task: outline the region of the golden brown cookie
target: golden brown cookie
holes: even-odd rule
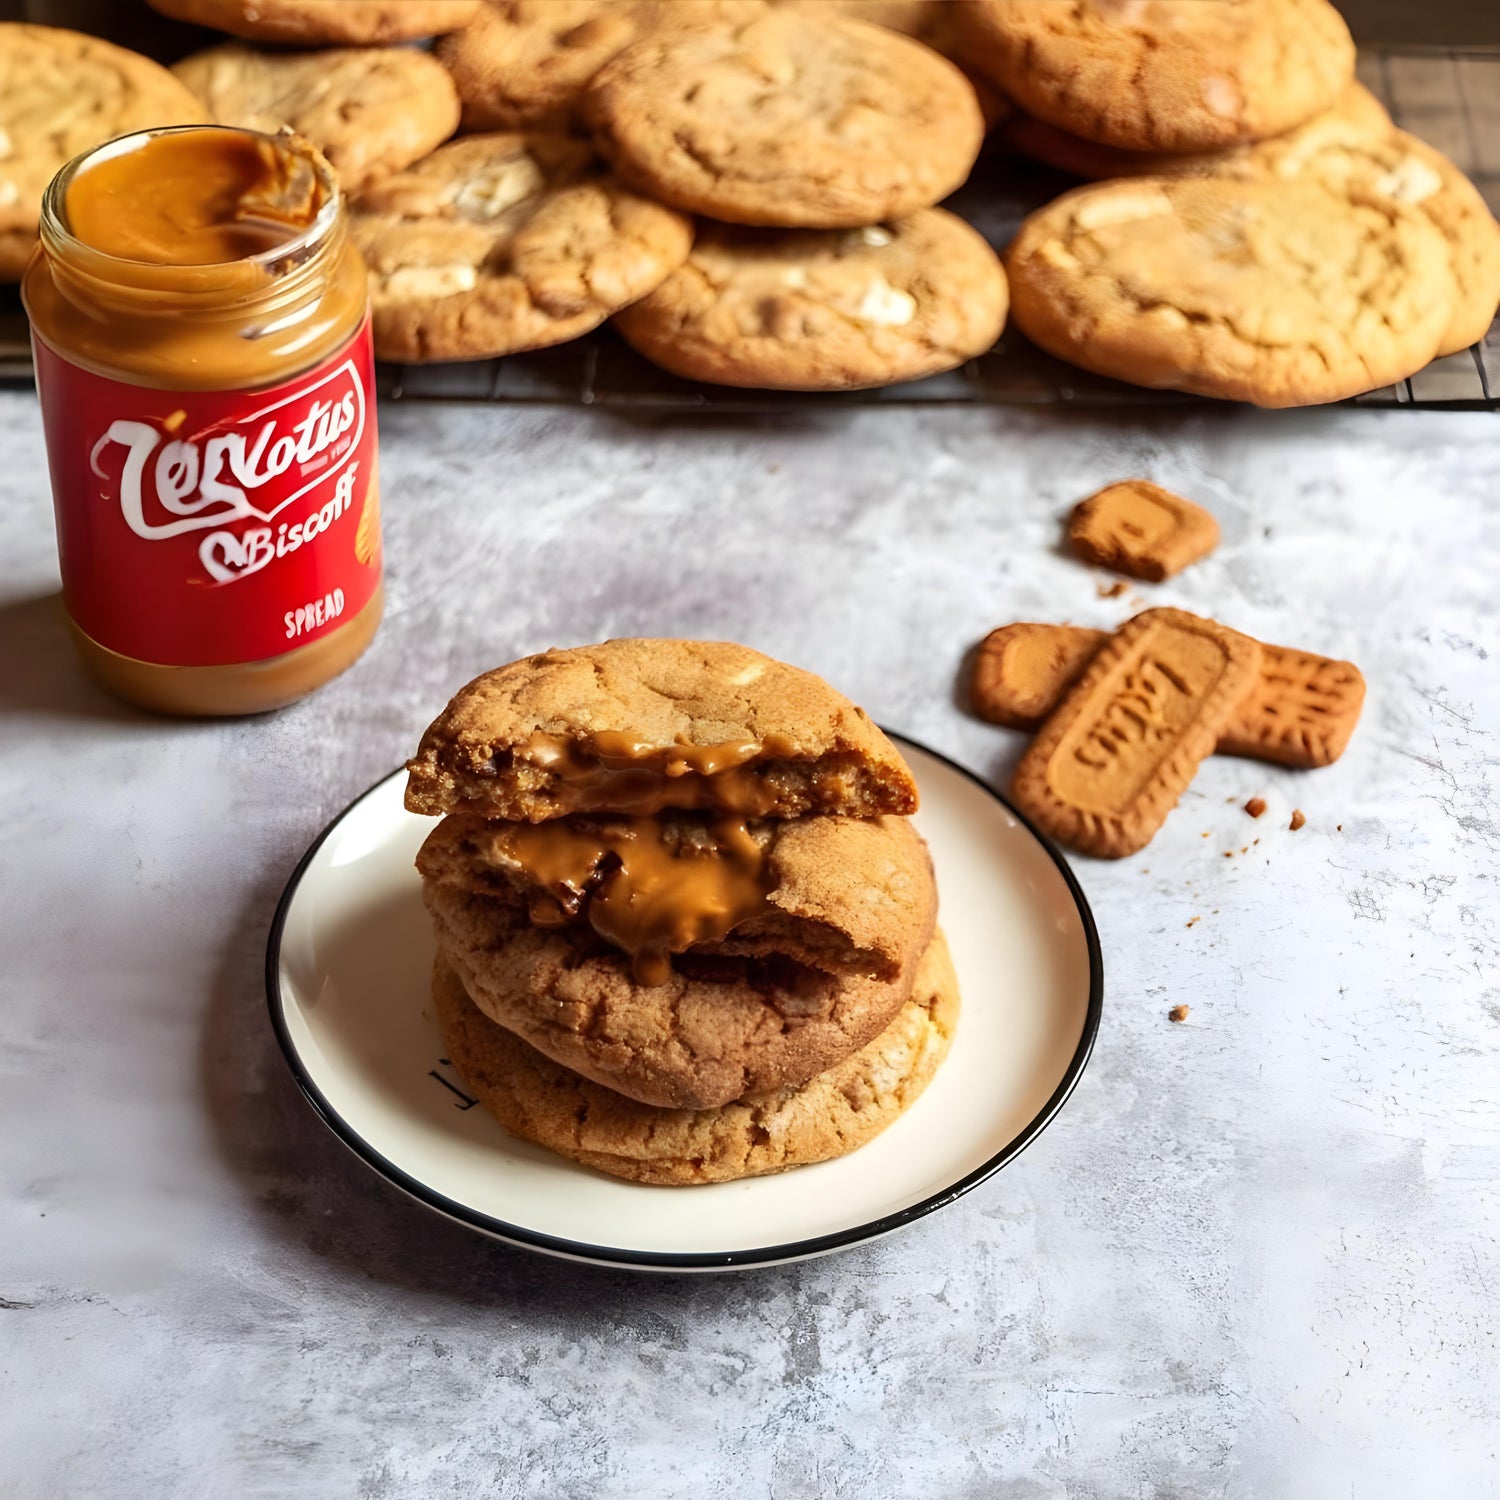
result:
[[[621,307],[651,291],[684,260],[691,246],[692,226],[683,216],[639,197],[599,171],[586,144],[560,136],[497,134],[460,138],[366,192],[352,205],[351,230],[369,268],[376,355],[408,363],[489,357],[559,343],[588,331]]]
[[[751,823],[748,830],[762,861],[751,912],[725,911],[734,924],[717,937],[689,931],[670,951],[766,959],[778,956],[835,974],[862,974],[893,980],[931,929],[933,899],[930,865],[922,841],[908,818],[815,817]],[[539,898],[571,894],[566,911],[544,899],[546,920],[597,932],[611,942],[610,925],[592,920],[591,910],[618,857],[605,853],[564,891],[561,884],[572,875],[549,844],[540,860],[534,852],[538,833],[562,830],[608,852],[610,834],[625,834],[619,848],[657,832],[675,859],[665,861],[675,879],[663,883],[666,897],[681,906],[685,893],[681,882],[712,864],[716,821],[710,814],[666,814],[651,822],[585,814],[537,826],[451,814],[434,827],[417,855],[417,867],[425,879],[466,892],[508,899],[532,911]],[[656,894],[640,879],[626,897],[642,906]],[[724,885],[713,881],[705,892],[710,903],[721,899]]]
[[[1129,480],[1109,485],[1077,504],[1068,520],[1067,535],[1072,549],[1082,560],[1140,579],[1160,583],[1211,552],[1220,539],[1218,523],[1209,511],[1146,480]]]
[[[1008,299],[1003,267],[988,243],[963,221],[941,209],[927,209],[881,225],[849,230],[770,230],[703,224],[687,263],[652,294],[615,317],[615,326],[631,345],[655,363],[681,376],[727,385],[790,390],[840,390],[878,386],[948,370],[990,349],[1003,329]]]
[[[1091,180],[1154,175],[1171,176],[1246,172],[1246,165],[1266,151],[1301,150],[1312,142],[1386,136],[1394,127],[1386,110],[1369,90],[1356,81],[1350,83],[1328,109],[1283,134],[1269,139],[1200,152],[1135,151],[1081,138],[1016,109],[1002,122],[1002,139],[1022,154],[1076,176]]]
[[[845,1059],[886,1027],[910,996],[917,961],[931,937],[937,901],[927,852],[906,819],[893,819],[873,875],[888,894],[885,905],[902,919],[900,965],[884,978],[852,966],[839,973],[790,955],[809,951],[794,929],[726,940],[676,956],[662,983],[643,984],[634,977],[629,958],[584,926],[536,927],[520,895],[476,895],[462,888],[424,879],[423,889],[438,949],[459,974],[474,1001],[487,1015],[563,1066],[630,1098],[663,1107],[714,1108],[743,1096],[799,1084]],[[792,886],[827,884],[842,878],[821,865],[797,869],[812,851],[784,849],[772,855]],[[839,921],[836,911],[822,907],[822,922]]]
[[[344,190],[352,195],[432,151],[452,134],[459,122],[459,101],[448,73],[428,54],[413,48],[353,48],[300,52],[263,51],[240,43],[227,43],[184,59],[172,69],[219,123],[271,132],[287,125],[317,146],[334,167]]]
[[[1500,229],[1479,191],[1444,155],[1395,127],[1379,102],[1358,83],[1350,85],[1333,108],[1280,137],[1216,152],[1174,155],[1155,152],[1128,152],[1072,137],[1044,123],[1016,113],[1005,123],[1006,138],[1017,150],[1080,176],[1091,178],[1210,175],[1279,182],[1307,176],[1344,195],[1356,190],[1418,208],[1447,239],[1458,295],[1438,354],[1452,353],[1484,338],[1500,299]]]
[[[1217,752],[1269,761],[1307,770],[1332,764],[1342,755],[1360,718],[1366,690],[1363,674],[1352,662],[1332,659],[1294,648],[1262,645],[1260,670],[1254,683],[1220,736]]]
[[[304,46],[371,45],[408,41],[442,34],[468,24],[477,15],[482,0],[148,0],[161,13],[249,40]]]
[[[1045,832],[1082,852],[1104,858],[1121,858],[1144,848],[1171,811],[1255,680],[1262,654],[1255,640],[1180,610],[1153,609],[1136,616],[1113,635],[1043,725],[1016,770],[1012,789],[1017,803]]]
[[[1439,230],[1448,246],[1450,270],[1458,292],[1437,354],[1454,353],[1484,339],[1500,301],[1500,226],[1479,191],[1447,157],[1404,131],[1393,130],[1380,137],[1367,132],[1310,134],[1307,140],[1264,149],[1237,169],[1246,173],[1259,172],[1278,182],[1310,177],[1343,194],[1366,193],[1417,209]]]
[[[114,137],[151,126],[203,122],[210,118],[204,106],[169,72],[151,60],[90,36],[58,28],[20,24],[0,24],[0,281],[17,281],[35,244],[43,190],[58,170],[77,154]]]
[[[447,1054],[467,1084],[509,1132],[597,1170],[647,1184],[690,1185],[762,1175],[846,1154],[869,1142],[917,1099],[947,1055],[959,1017],[959,988],[943,937],[936,933],[917,969],[911,997],[883,1032],[832,1069],[801,1085],[704,1111],[666,1110],[627,1099],[556,1064],[487,1018],[440,955],[434,966],[433,999]]]
[[[1076,136],[1134,151],[1202,151],[1280,134],[1330,106],[1354,76],[1355,48],[1345,23],[1328,0],[975,0],[960,10],[966,24],[964,61],[992,77],[1026,112]]]
[[[518,129],[573,131],[583,129],[581,113],[583,90],[602,65],[641,37],[674,27],[746,18],[764,9],[763,0],[490,0],[470,25],[440,41],[436,54],[452,75],[463,103],[463,122],[469,130]]]
[[[420,813],[474,812],[488,817],[536,821],[581,811],[654,812],[664,807],[711,808],[757,817],[789,817],[811,812],[864,816],[916,811],[916,785],[900,754],[863,711],[816,676],[734,643],[624,638],[588,647],[549,650],[488,672],[462,688],[424,734],[416,756],[408,764],[407,809]]]
[[[789,227],[837,228],[876,224],[937,202],[965,181],[979,149],[984,127],[973,89],[955,67],[934,52],[896,33],[855,21],[775,9],[747,22],[690,28],[643,39],[607,63],[589,84],[585,111],[599,146],[622,177],[666,203],[733,223]]]
[[[1260,672],[1219,736],[1216,753],[1266,760],[1305,770],[1331,764],[1342,755],[1358,722],[1365,695],[1365,679],[1355,664],[1296,649],[1262,643]],[[1026,731],[1040,726],[1110,637],[1109,632],[1074,626],[1018,623],[991,631],[976,655],[970,694],[977,712],[989,721]]]
[[[974,655],[969,697],[978,715],[1006,727],[1029,730],[1037,727],[1055,707],[1109,638],[1109,632],[1072,626],[1019,622],[997,628],[987,635]]]
[[[1334,401],[1394,382],[1429,363],[1445,339],[1457,295],[1447,243],[1428,218],[1355,182],[1340,190],[1303,177],[1285,182],[1208,177],[1181,179],[1145,178],[1079,188],[1027,218],[1006,256],[1014,318],[1025,334],[1049,352],[1098,373],[1148,386],[1166,387],[1274,407]]]

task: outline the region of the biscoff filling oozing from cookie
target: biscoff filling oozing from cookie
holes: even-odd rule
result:
[[[635,980],[650,985],[665,983],[671,972],[671,957],[699,943],[717,941],[765,908],[769,883],[762,846],[741,817],[667,826],[658,817],[617,818],[601,825],[564,818],[537,824],[508,824],[493,846],[498,865],[531,892],[527,912],[532,925],[547,929],[586,921],[598,935],[630,956]]]
[[[539,767],[554,777],[557,813],[606,812],[648,817],[668,809],[717,811],[746,816],[764,816],[775,807],[779,794],[769,763],[793,758],[796,746],[778,735],[706,745],[681,743],[660,747],[620,731],[601,731],[581,740],[538,732],[509,755],[513,766],[516,760]]]
[[[482,765],[465,764],[453,769],[482,778],[503,778],[527,796],[544,801],[545,811],[521,814],[532,821],[578,813],[613,813],[628,816],[651,816],[667,810],[709,811],[755,818],[835,806],[860,796],[860,772],[852,760],[829,754],[804,758],[793,740],[775,734],[703,745],[683,741],[663,746],[620,731],[601,731],[582,737],[536,732],[516,745],[499,749]],[[795,797],[796,808],[785,805]]]
[[[769,815],[783,795],[776,773],[795,754],[795,744],[777,734],[718,743],[657,745],[620,731],[600,731],[582,740],[539,731],[498,758],[512,774],[518,764],[534,766],[551,777],[556,815],[544,821],[508,823],[495,848],[501,865],[533,892],[527,914],[535,927],[557,927],[587,921],[596,933],[629,955],[638,983],[663,984],[671,973],[671,956],[703,943],[718,941],[764,909],[770,885],[762,846],[746,821]],[[591,814],[609,816],[607,827],[588,821]],[[822,774],[836,778],[840,772],[827,766]]]

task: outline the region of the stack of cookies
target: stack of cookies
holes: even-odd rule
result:
[[[992,346],[1002,327],[1008,298],[998,257],[970,226],[933,206],[968,176],[985,128],[972,86],[953,64],[916,40],[820,6],[769,7],[760,0],[550,0],[488,5],[475,24],[440,44],[473,134],[382,183],[356,203],[355,233],[371,269],[377,353],[408,362],[494,355],[568,339],[612,315],[623,337],[659,365],[683,375],[727,384],[790,389],[840,389],[879,385],[948,369]]]
[[[1378,103],[1354,81],[1355,52],[1347,27],[1326,0],[975,0],[962,8],[964,60],[994,81],[1018,106],[1002,128],[1013,147],[1082,177],[1108,180],[1070,193],[1028,218],[1006,256],[1017,325],[1045,350],[1088,369],[1131,382],[1277,406],[1333,401],[1397,381],[1483,337],[1500,302],[1500,229],[1475,187],[1441,154],[1395,128]]]
[[[432,996],[448,1055],[472,1090],[513,1134],[612,1175],[659,1184],[705,1183],[768,1173],[846,1153],[867,1142],[916,1099],[946,1054],[957,1017],[958,989],[936,919],[936,893],[928,851],[909,820],[918,792],[899,753],[861,711],[817,678],[735,644],[623,639],[588,648],[548,651],[487,673],[461,690],[429,729],[408,769],[407,808],[441,818],[417,856],[437,944]]]
[[[614,319],[623,337],[654,362],[680,375],[726,384],[784,389],[829,389],[881,385],[949,369],[990,348],[1003,327],[1008,294],[1000,264],[985,240],[959,218],[932,206],[964,182],[981,146],[985,125],[972,85],[954,65],[927,46],[887,29],[804,5],[643,39],[613,58],[589,83],[584,108],[597,145],[623,178],[662,201],[705,218],[688,261],[656,291]]]

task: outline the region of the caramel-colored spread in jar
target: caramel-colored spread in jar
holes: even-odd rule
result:
[[[528,912],[534,926],[554,927],[585,919],[601,937],[631,956],[634,975],[640,984],[663,984],[671,972],[671,956],[702,942],[717,941],[765,907],[768,885],[763,850],[743,819],[731,817],[691,825],[667,824],[653,815],[592,822],[565,818],[534,824],[506,824],[493,849],[502,863],[520,876],[523,887],[535,889]]]
[[[336,179],[315,149],[294,136],[190,125],[129,135],[77,158],[54,179],[43,201],[40,245],[25,273],[22,295],[31,321],[57,516],[64,599],[84,661],[107,688],[145,707],[185,714],[247,714],[291,702],[347,668],[371,642],[382,611],[375,416],[364,267],[349,239]]]
[[[559,810],[564,813],[609,811],[645,817],[668,809],[720,811],[746,817],[764,817],[777,803],[777,790],[760,772],[767,762],[788,759],[796,753],[792,742],[777,735],[708,745],[680,743],[663,747],[619,731],[600,731],[583,741],[541,732],[531,735],[518,752],[519,757],[552,773],[560,782]]]

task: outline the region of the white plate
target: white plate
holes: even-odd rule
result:
[[[462,1079],[445,1060],[428,993],[433,944],[412,859],[432,822],[405,812],[401,771],[383,780],[337,817],[305,854],[282,896],[267,944],[267,991],[275,1031],[298,1082],[324,1120],[365,1161],[421,1203],[497,1238],[571,1259],[648,1269],[707,1270],[783,1262],[821,1254],[884,1234],[950,1202],[1007,1163],[1048,1123],[1076,1084],[1091,1050],[1101,1011],[1102,969],[1097,935],[1083,895],[1062,858],[983,782],[932,752],[902,741],[922,794],[917,824],[933,850],[946,932],[963,992],[960,1022],[950,1056],[917,1103],[873,1142],[848,1157],[766,1177],[696,1188],[657,1188],[610,1178],[512,1138],[466,1093]]]

